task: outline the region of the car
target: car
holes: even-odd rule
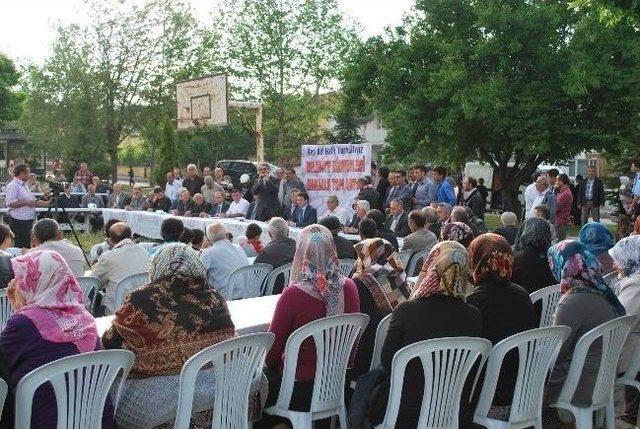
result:
[[[257,176],[257,166],[262,163],[246,160],[220,160],[216,165],[216,167],[222,168],[224,171],[230,178],[234,187],[238,188],[242,188],[240,181],[240,177],[244,174],[248,174],[250,178],[250,183],[254,182]],[[278,167],[272,164],[268,163],[270,167],[272,176],[278,168]]]

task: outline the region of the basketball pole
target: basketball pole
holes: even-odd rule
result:
[[[264,136],[262,124],[263,116],[263,108],[262,103],[256,102],[243,101],[239,101],[229,100],[228,104],[230,108],[231,107],[238,109],[244,108],[245,109],[249,109],[255,111],[256,115],[256,156],[258,162],[264,162]]]

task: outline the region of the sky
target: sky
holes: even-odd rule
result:
[[[47,56],[55,36],[54,26],[58,24],[82,23],[86,20],[82,12],[83,0],[0,0],[0,15],[2,23],[0,27],[0,52],[21,63],[31,61],[41,64]],[[346,15],[359,21],[362,37],[380,34],[386,26],[399,24],[404,14],[409,11],[414,0],[337,0],[340,8]],[[215,9],[216,0],[188,0],[193,7],[196,15],[202,22],[207,22],[209,16]]]

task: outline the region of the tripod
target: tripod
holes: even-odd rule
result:
[[[54,212],[57,214],[60,210],[63,214],[63,222],[69,225],[71,231],[78,245],[82,251],[87,267],[90,267],[91,265],[89,261],[72,223],[66,211],[64,206],[59,206],[59,192],[53,192],[51,195],[51,202],[45,215],[45,217],[49,218],[53,218],[52,208],[55,208]]]

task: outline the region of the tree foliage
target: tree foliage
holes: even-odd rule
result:
[[[22,103],[24,98],[24,94],[18,91],[17,88],[20,78],[20,74],[17,70],[12,60],[0,53],[0,127],[3,121],[6,121],[18,119],[22,111]]]
[[[162,138],[158,150],[158,154],[157,165],[153,172],[154,180],[155,182],[160,184],[165,183],[166,173],[179,165],[179,153],[176,141],[176,131],[173,121],[166,115],[162,123]]]

